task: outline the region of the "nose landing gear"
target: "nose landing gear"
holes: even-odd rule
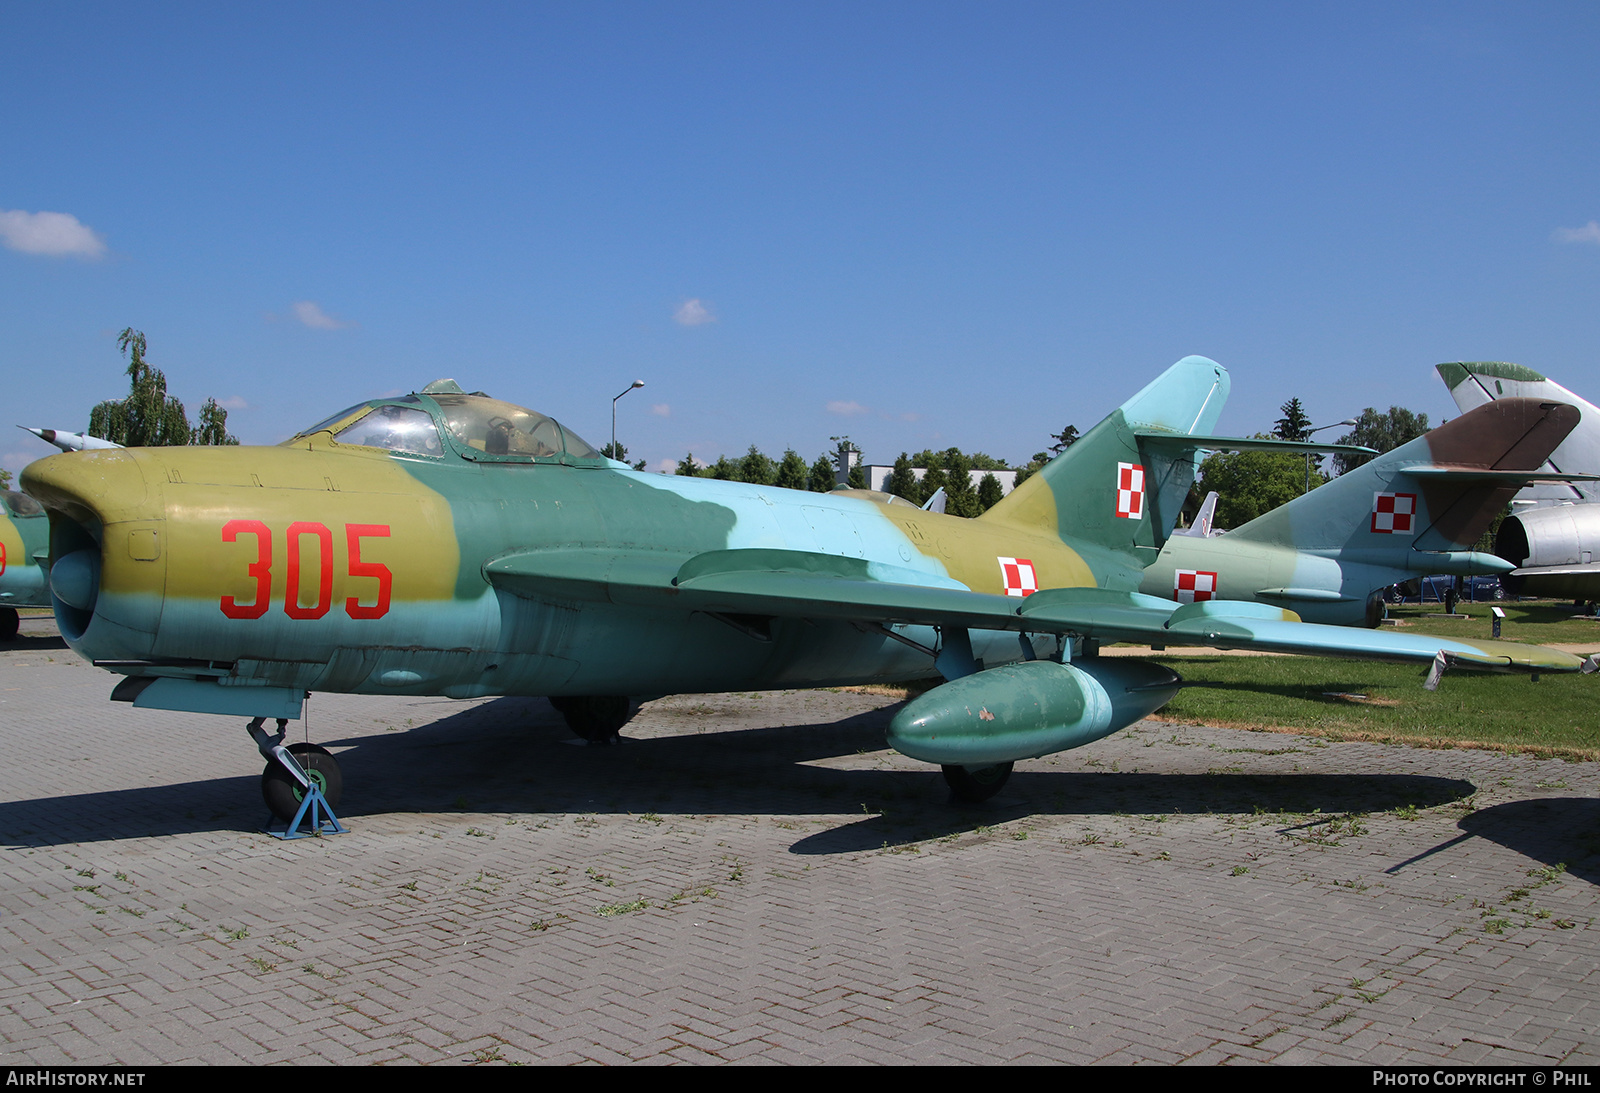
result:
[[[342,776],[338,765],[331,753],[317,745],[302,742],[283,747],[287,722],[284,718],[277,719],[277,735],[270,737],[262,727],[265,718],[257,717],[246,726],[262,754],[268,761],[261,780],[263,799],[274,817],[284,825],[282,830],[269,826],[269,832],[280,838],[293,839],[347,831],[333,812],[342,793]]]

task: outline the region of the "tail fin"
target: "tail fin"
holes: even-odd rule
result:
[[[1466,411],[1497,399],[1520,397],[1571,404],[1580,410],[1582,417],[1579,427],[1549,455],[1549,469],[1559,472],[1588,472],[1600,467],[1600,409],[1532,369],[1506,362],[1454,362],[1437,365],[1436,369],[1460,409]],[[1539,484],[1523,490],[1518,496],[1519,501],[1557,501],[1600,500],[1600,491],[1591,484]]]
[[[1450,422],[1230,532],[1227,538],[1282,545],[1304,552],[1339,553],[1340,557],[1408,568],[1413,560],[1431,572],[1452,571],[1441,559],[1414,558],[1415,553],[1469,551],[1517,489],[1539,476],[1548,457],[1578,424],[1579,411],[1571,405],[1528,398],[1505,398],[1482,404]]]
[[[1215,490],[1207,493],[1190,528],[1175,530],[1171,534],[1199,538],[1209,538],[1213,536],[1215,510],[1220,496]]]
[[[1228,371],[1206,357],[1190,356],[1177,362],[978,519],[1058,536],[1083,553],[1102,555],[1088,560],[1097,575],[1132,567],[1139,571],[1152,560],[1170,532],[1197,470],[1194,446],[1148,443],[1151,438],[1211,433],[1230,391]]]

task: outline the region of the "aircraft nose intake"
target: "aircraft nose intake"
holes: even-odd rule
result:
[[[159,475],[163,465],[150,453],[121,449],[67,453],[43,459],[24,469],[22,487],[41,502],[50,513],[50,591],[61,635],[81,654],[92,659],[138,658],[148,650],[158,623],[165,566],[165,518]]]
[[[83,547],[55,561],[50,570],[50,585],[52,593],[66,604],[81,611],[92,612],[98,594],[101,562],[98,550]]]

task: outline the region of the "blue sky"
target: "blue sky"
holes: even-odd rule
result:
[[[273,443],[346,404],[446,377],[557,417],[598,445],[609,438],[611,397],[639,378],[647,384],[618,403],[620,439],[649,463],[793,446],[810,460],[846,432],[878,463],[909,449],[955,446],[1024,461],[1068,422],[1084,430],[1179,356],[1200,352],[1230,367],[1235,391],[1220,428],[1243,434],[1270,427],[1283,400],[1300,396],[1317,424],[1396,403],[1443,419],[1456,413],[1430,366],[1444,360],[1515,360],[1600,399],[1600,8],[1592,4],[614,4],[89,4],[0,2],[0,329],[6,393],[0,464],[14,471],[53,450],[9,424],[84,429],[91,404],[126,391],[115,333],[135,326],[191,413],[214,395],[245,443]]]

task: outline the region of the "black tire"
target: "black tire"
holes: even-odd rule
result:
[[[337,809],[342,791],[342,776],[336,760],[325,748],[310,743],[296,743],[288,746],[288,750],[313,780],[319,782],[322,793],[330,808]],[[305,790],[277,761],[269,761],[262,775],[261,786],[263,798],[268,808],[277,819],[285,823],[292,821],[302,802]]]
[[[20,621],[18,612],[13,608],[0,608],[0,642],[9,642],[15,639],[19,633]]]
[[[946,765],[942,767],[942,773],[951,791],[952,799],[962,803],[980,803],[991,798],[1006,784],[1013,770],[1013,763],[1007,762],[981,767],[969,767],[957,765]]]
[[[632,716],[631,700],[624,696],[583,696],[563,698],[563,706],[558,707],[570,729],[577,735],[590,743],[605,744],[616,740],[622,728]]]

